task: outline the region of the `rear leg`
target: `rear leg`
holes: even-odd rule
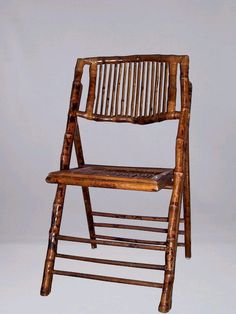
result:
[[[185,239],[185,257],[187,258],[191,258],[191,209],[190,188],[190,181],[189,152],[189,146],[188,137],[187,140],[185,155],[185,165],[184,163],[185,169],[184,185],[183,192],[183,198],[184,218]]]
[[[91,201],[88,187],[82,187],[82,190],[85,207],[89,232],[91,241],[92,240],[96,240],[94,224],[93,218],[92,211]],[[79,128],[78,121],[76,121],[76,125],[74,139],[74,144],[76,157],[78,165],[78,167],[84,165],[84,159],[80,134]],[[93,248],[97,248],[96,244],[91,243],[91,247]]]
[[[91,202],[90,198],[89,189],[86,187],[82,187],[82,189],[84,201],[86,212],[88,227],[91,241],[92,240],[96,240],[96,238],[94,224],[92,212]],[[91,247],[93,248],[97,248],[97,245],[93,243],[91,243]]]

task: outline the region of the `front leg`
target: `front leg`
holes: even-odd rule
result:
[[[56,255],[57,253],[58,237],[60,230],[61,221],[63,209],[65,195],[66,189],[66,185],[59,184],[57,188],[55,199],[53,204],[53,208],[51,222],[51,226],[49,232],[49,239],[47,253],[45,262],[44,271],[41,289],[41,296],[46,296],[50,294],[51,290],[55,260]]]
[[[166,246],[165,265],[164,286],[163,287],[161,299],[159,307],[159,311],[163,313],[167,313],[171,309],[172,301],[172,294],[175,272],[175,268],[177,248],[179,228],[180,214],[182,194],[183,178],[183,174],[179,172],[180,173],[175,173],[174,177],[174,185],[171,198],[169,209],[168,221],[169,221],[168,225],[167,244]]]

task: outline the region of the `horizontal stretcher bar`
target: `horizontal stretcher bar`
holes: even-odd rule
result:
[[[58,235],[58,240],[68,241],[75,242],[85,243],[96,244],[104,245],[121,247],[134,248],[145,249],[150,250],[165,251],[166,249],[166,247],[162,246],[150,245],[146,245],[134,243],[128,243],[115,241],[97,240],[93,240],[85,238],[69,236],[62,235]]]
[[[120,224],[102,223],[94,223],[94,227],[111,228],[126,229],[137,230],[153,232],[162,233],[167,233],[169,229],[163,228],[150,227],[142,226],[128,225],[124,224]],[[185,235],[183,230],[179,230],[179,234]]]
[[[107,212],[104,212],[92,211],[92,215],[95,216],[108,217],[112,218],[127,219],[137,220],[152,221],[164,222],[168,222],[168,217],[161,217],[147,216],[133,215],[119,214]],[[184,223],[184,219],[182,217],[180,220],[180,223]]]
[[[159,283],[152,282],[146,281],[137,280],[122,278],[115,277],[105,276],[90,274],[74,272],[57,270],[52,270],[53,274],[58,275],[74,277],[89,279],[103,281],[118,283],[122,283],[125,284],[142,286],[158,288],[163,288],[163,284]]]
[[[81,261],[88,262],[103,264],[120,266],[136,268],[148,269],[157,270],[165,270],[165,265],[159,265],[143,263],[133,262],[122,261],[103,259],[96,258],[77,256],[65,254],[58,253],[57,252],[56,257],[61,258],[75,260]]]
[[[99,239],[103,239],[119,241],[124,242],[138,243],[142,244],[159,245],[166,245],[166,241],[157,241],[151,240],[135,239],[127,238],[112,236],[96,234],[96,238]],[[178,246],[184,246],[186,245],[182,242],[180,242],[179,241]]]

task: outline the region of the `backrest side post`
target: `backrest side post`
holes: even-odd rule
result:
[[[66,129],[64,137],[63,145],[61,154],[60,163],[60,168],[61,170],[68,169],[70,164],[72,148],[74,139],[74,136],[76,128],[77,118],[77,114],[79,107],[82,91],[82,86],[81,81],[83,70],[83,66],[84,64],[82,59],[78,59],[75,69],[74,78],[71,91],[70,102],[67,121]]]
[[[94,61],[90,66],[89,69],[89,89],[87,101],[87,105],[86,110],[89,118],[92,118],[93,114],[93,110],[95,97],[96,84],[97,70],[97,65]]]
[[[181,63],[180,66],[180,73],[181,95],[181,115],[180,117],[178,129],[176,143],[176,160],[175,171],[178,172],[183,173],[184,169],[184,146],[186,142],[188,134],[189,121],[190,115],[190,107],[189,86],[190,86],[188,74],[189,68],[189,61],[188,57],[185,57]]]
[[[177,65],[179,65],[175,62],[170,62],[169,69],[169,80],[168,97],[168,112],[173,112],[175,111],[176,103],[176,90],[177,70]]]

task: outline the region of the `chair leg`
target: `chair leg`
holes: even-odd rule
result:
[[[160,312],[165,313],[169,312],[171,308],[172,304],[172,295],[173,287],[175,272],[175,266],[177,249],[178,229],[177,230],[173,232],[173,238],[167,240],[167,248],[166,252],[165,261],[166,268],[164,278],[164,284],[161,297],[161,300],[158,308]],[[175,210],[175,214],[177,214],[177,210]]]
[[[185,163],[185,176],[184,180],[183,197],[184,218],[185,239],[185,257],[187,258],[191,258],[191,209],[190,188],[190,181],[189,160],[189,146],[188,141],[186,146]]]
[[[86,212],[88,227],[91,241],[92,240],[96,240],[96,238],[94,224],[92,212],[91,202],[90,198],[89,189],[86,187],[82,187],[82,189],[84,201]],[[95,244],[91,244],[92,249],[93,248],[97,248],[97,245]]]
[[[177,248],[178,238],[179,226],[181,207],[182,193],[183,189],[182,188],[183,184],[182,179],[182,175],[178,175],[176,186],[173,190],[169,209],[168,221],[169,219],[168,227],[167,242],[166,246],[165,263],[165,268],[164,283],[162,292],[161,299],[159,306],[159,312],[166,313],[170,311],[172,304],[172,295],[173,287],[175,272],[175,267]]]
[[[92,240],[96,240],[94,224],[92,212],[91,200],[90,199],[89,188],[87,187],[82,187],[82,190],[85,207],[89,232],[91,241]],[[76,126],[75,131],[74,142],[75,150],[78,166],[79,167],[84,164],[84,159],[80,134],[79,128],[78,121],[76,121]],[[91,244],[92,249],[93,248],[97,248],[97,244]]]
[[[172,306],[172,294],[174,278],[173,276],[175,276],[169,272],[165,272],[165,281],[164,286],[162,292],[161,300],[158,308],[159,312],[164,313],[165,313],[169,312]]]
[[[64,201],[66,189],[66,185],[59,184],[56,193],[53,205],[53,209],[52,213],[51,224],[49,232],[49,239],[47,253],[44,267],[44,271],[40,294],[43,296],[46,296],[50,294],[51,290],[53,276],[53,272],[57,250],[58,238],[57,240],[60,230],[61,220],[62,216]]]

